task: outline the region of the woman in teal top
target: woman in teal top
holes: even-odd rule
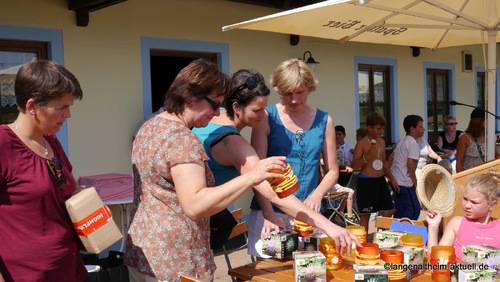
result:
[[[303,61],[296,59],[290,59],[283,62],[275,69],[271,81],[273,88],[280,94],[281,102],[266,108],[267,114],[260,126],[253,129],[252,134],[252,144],[260,158],[276,155],[286,156],[287,160],[298,179],[301,188],[293,194],[313,211],[320,212],[323,197],[334,185],[338,179],[339,172],[337,158],[335,138],[335,126],[331,116],[307,103],[309,93],[315,90],[318,83],[309,67]],[[253,255],[260,255],[260,238],[255,230],[260,230],[263,225],[261,207],[261,201],[252,201],[252,210],[249,222],[249,253]],[[292,226],[293,218],[287,217],[278,212],[278,216],[286,226]],[[325,174],[322,180],[319,179],[319,166],[321,154],[323,157]]]
[[[232,78],[235,88],[232,95],[224,100],[225,109],[221,111],[221,115],[213,118],[209,126],[202,128],[194,128],[193,130],[201,140],[210,159],[209,165],[214,175],[215,180],[218,185],[230,180],[238,175],[252,169],[260,159],[254,149],[239,133],[245,126],[257,127],[266,116],[266,109],[269,92],[261,75],[248,70],[240,70],[234,74]],[[257,237],[269,235],[270,230],[285,227],[279,218],[280,213],[274,213],[271,203],[275,205],[289,216],[322,229],[335,241],[341,252],[347,246],[351,246],[351,241],[358,243],[356,237],[346,230],[334,224],[320,214],[312,210],[293,195],[280,200],[267,181],[253,187],[264,212],[265,221],[258,230],[254,230]],[[343,240],[346,244],[340,244]]]
[[[199,137],[202,143],[209,158],[208,164],[211,170],[214,175],[215,181],[215,186],[221,185],[236,177],[240,175],[239,171],[235,167],[231,165],[224,165],[216,161],[214,157],[211,152],[211,147],[215,146],[220,142],[226,137],[232,135],[237,135],[241,137],[239,132],[234,126],[217,124],[213,122],[210,122],[207,127],[201,128],[193,128],[193,132]],[[225,116],[224,112],[227,112],[221,108],[221,116]],[[213,120],[218,118],[215,116]]]

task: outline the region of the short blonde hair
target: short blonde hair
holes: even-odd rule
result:
[[[275,70],[271,78],[271,84],[276,91],[281,94],[285,94],[293,92],[296,89],[301,86],[303,86],[307,88],[310,93],[315,90],[317,86],[318,82],[315,78],[313,72],[307,65],[304,61],[297,59],[289,59],[279,64]]]
[[[447,125],[450,120],[456,120],[456,119],[453,115],[449,114],[445,116],[444,119],[444,124]]]
[[[480,174],[472,176],[466,183],[465,189],[472,189],[477,191],[484,195],[490,204],[496,201],[500,198],[500,185],[497,177],[493,176],[489,174]]]

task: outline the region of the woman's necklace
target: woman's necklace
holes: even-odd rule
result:
[[[39,148],[42,147],[39,143],[34,142],[33,140],[27,137],[27,136],[16,121],[14,121],[15,126],[17,130],[19,130],[23,136],[24,137],[32,143],[37,149],[41,153],[46,157],[44,158],[48,158],[49,153],[47,148],[45,138],[42,137],[43,143],[43,147],[45,151],[45,152]]]

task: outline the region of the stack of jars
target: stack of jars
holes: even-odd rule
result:
[[[309,225],[306,223],[294,219],[294,230],[299,233],[297,234],[301,237],[309,236],[309,235],[313,233],[314,229],[314,227]]]
[[[431,248],[430,260],[430,264],[434,266],[431,270],[431,277],[433,281],[450,281],[452,273],[450,273],[450,265],[456,263],[455,247],[450,246],[435,246]]]
[[[378,244],[372,243],[361,243],[361,247],[357,245],[357,250],[355,262],[356,264],[367,265],[375,265],[379,264],[380,260],[380,253]]]
[[[402,265],[403,267],[404,261],[404,254],[402,251],[394,250],[384,250],[380,252],[380,258],[383,262],[391,264],[388,270],[388,277],[390,282],[403,282],[405,278],[406,274],[403,270]]]
[[[341,268],[342,266],[342,257],[338,252],[337,254],[336,248],[335,241],[327,236],[320,238],[320,243],[319,248],[321,252],[325,255],[326,259],[326,266],[327,270],[336,270]]]
[[[286,164],[286,168],[282,171],[278,170],[270,170],[270,172],[277,173],[281,173],[283,177],[269,179],[269,183],[278,196],[280,198],[284,198],[292,194],[298,190],[300,186],[299,186],[297,178],[294,174],[291,168],[290,164]]]
[[[367,237],[366,231],[364,226],[358,225],[352,225],[344,227],[356,236],[360,242],[361,243],[366,243],[366,235]],[[357,248],[356,247],[356,245],[353,241],[352,248],[353,249]]]

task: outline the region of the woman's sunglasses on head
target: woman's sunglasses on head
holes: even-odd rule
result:
[[[247,88],[247,89],[252,90],[258,87],[261,82],[263,83],[264,82],[264,78],[263,77],[260,73],[256,73],[255,75],[247,78],[244,84],[241,85],[233,92],[236,93],[243,90]],[[262,92],[268,92],[269,90],[265,85],[264,83],[262,89]]]

